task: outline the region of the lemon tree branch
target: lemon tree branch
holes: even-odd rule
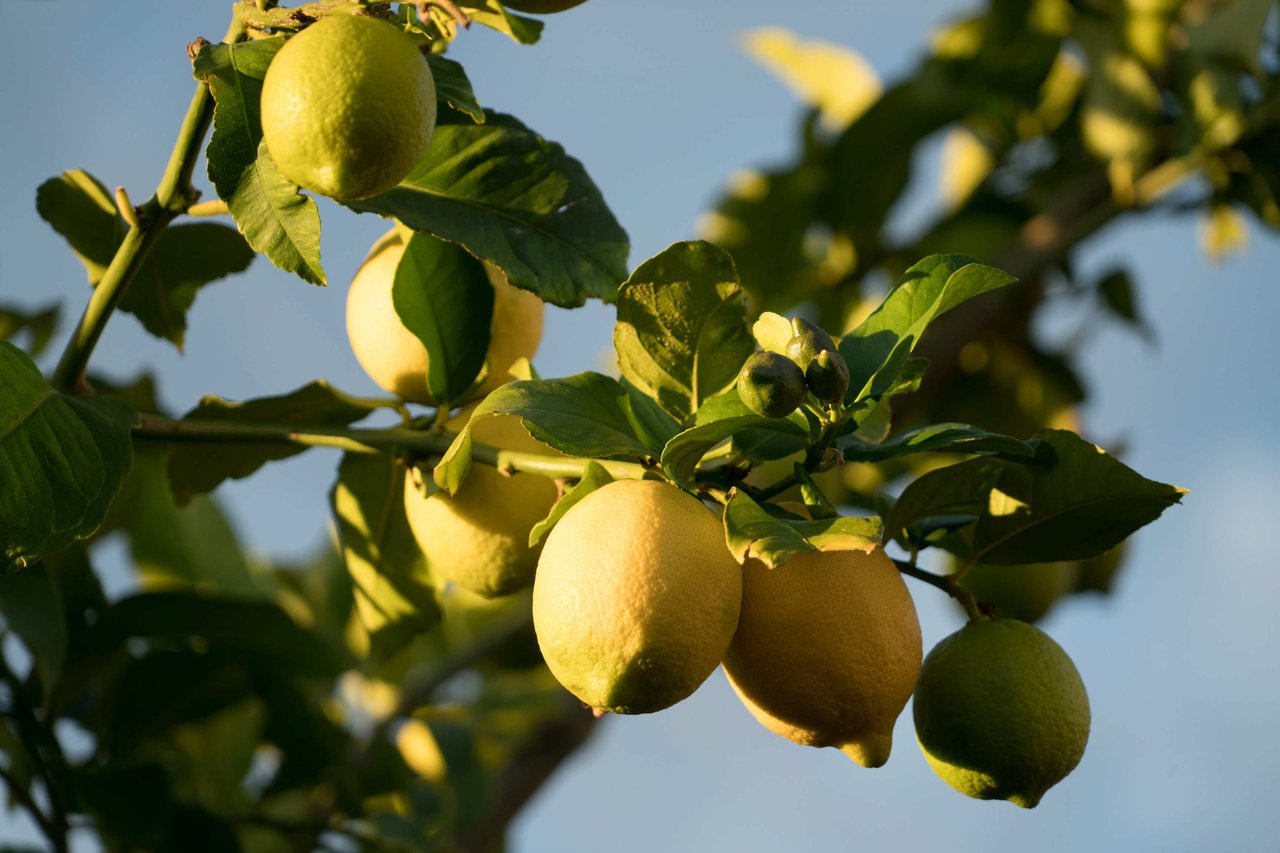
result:
[[[894,563],[900,572],[937,588],[954,598],[963,606],[971,621],[978,621],[987,618],[982,612],[973,596],[967,590],[959,586],[954,575],[950,576],[939,575],[919,568],[911,562],[895,559]]]
[[[208,85],[201,81],[194,92],[166,167],[153,196],[137,209],[137,213],[91,297],[57,364],[52,377],[53,385],[69,390],[81,384],[85,369],[110,317],[122,299],[129,284],[142,266],[165,228],[194,202],[197,192],[190,182],[204,140],[212,121],[213,101]],[[233,43],[243,36],[244,28],[237,15],[224,37],[224,42]]]

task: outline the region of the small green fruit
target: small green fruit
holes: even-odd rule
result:
[[[810,362],[805,370],[805,379],[809,388],[817,397],[825,402],[835,402],[843,399],[850,383],[850,372],[846,362],[835,350],[823,350]]]
[[[748,358],[738,376],[737,387],[741,399],[752,411],[769,418],[782,418],[792,413],[805,398],[808,392],[803,373],[794,361],[777,353],[759,352]]]
[[[803,370],[807,369],[809,363],[825,350],[836,351],[837,347],[831,336],[819,327],[800,318],[793,318],[792,323],[794,335],[787,344],[785,355],[797,364]]]

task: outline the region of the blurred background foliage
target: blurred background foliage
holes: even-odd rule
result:
[[[1089,391],[1076,360],[1098,324],[1117,322],[1154,341],[1140,306],[1160,292],[1119,267],[1096,279],[1076,276],[1073,253],[1090,236],[1122,217],[1173,210],[1202,218],[1206,253],[1238,251],[1249,226],[1280,227],[1280,60],[1270,0],[991,0],[985,9],[932,34],[928,56],[908,74],[882,84],[856,54],[837,46],[802,42],[782,30],[755,32],[746,48],[810,104],[791,163],[735,175],[699,230],[733,253],[756,309],[800,313],[835,333],[851,329],[907,266],[926,254],[959,251],[1010,271],[1026,283],[986,296],[945,319],[920,348],[931,364],[921,390],[895,400],[894,427],[955,420],[1021,437],[1048,425],[1083,429],[1077,409]],[[65,849],[69,829],[86,827],[112,850],[500,850],[508,823],[562,760],[585,742],[594,720],[545,672],[529,626],[527,595],[488,603],[452,588],[436,594],[442,618],[404,641],[375,650],[355,608],[356,591],[334,544],[300,565],[278,565],[245,551],[215,499],[200,497],[179,509],[166,485],[164,449],[143,447],[99,539],[126,541],[137,571],[137,592],[110,601],[81,542],[31,570],[0,579],[5,651],[0,669],[0,744],[8,801],[36,815],[56,849]],[[1106,592],[1122,558],[1115,553],[1089,563],[1043,566],[1006,584],[1007,567],[983,567],[966,582],[999,610],[1034,620],[1069,591]],[[936,216],[905,224],[894,216],[927,141],[946,137]],[[822,483],[840,503],[865,507],[930,461],[850,466],[851,474]],[[0,310],[0,334],[38,350],[49,340],[57,311]],[[1039,321],[1062,304],[1072,305],[1079,327],[1047,339]],[[145,411],[161,412],[148,378],[117,391]]]

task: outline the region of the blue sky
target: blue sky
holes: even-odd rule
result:
[[[1185,503],[1140,535],[1116,597],[1069,601],[1044,625],[1075,659],[1093,699],[1093,735],[1082,766],[1032,811],[962,798],[933,776],[915,746],[907,712],[899,723],[894,758],[880,770],[859,769],[835,751],[799,748],[761,729],[735,700],[719,672],[691,699],[661,715],[609,720],[514,824],[516,853],[676,850],[1143,850],[1268,850],[1280,833],[1272,795],[1280,784],[1280,737],[1271,716],[1280,701],[1280,667],[1275,662],[1280,572],[1267,532],[1280,516],[1280,383],[1275,366],[1280,240],[1254,229],[1248,253],[1216,265],[1200,254],[1193,220],[1153,219],[1122,224],[1087,245],[1081,266],[1099,270],[1123,259],[1135,272],[1161,345],[1153,350],[1118,328],[1102,330],[1085,360],[1094,395],[1085,419],[1094,438],[1128,443],[1127,461],[1149,476],[1192,489]],[[485,31],[465,34],[457,49],[485,105],[513,113],[584,161],[633,239],[632,265],[685,237],[731,170],[787,158],[799,108],[779,84],[741,55],[736,40],[748,28],[771,24],[853,46],[889,79],[914,61],[930,27],[972,4],[923,0],[859,4],[826,0],[703,2],[592,0],[576,11],[550,19],[542,45],[523,48]],[[67,298],[75,314],[87,294],[83,270],[33,210],[34,189],[46,177],[80,166],[144,199],[157,179],[192,88],[184,44],[223,33],[228,3],[79,3],[68,0],[6,0],[0,39],[0,300],[33,306]],[[195,303],[184,357],[149,336],[127,315],[112,320],[94,361],[123,378],[143,364],[157,371],[166,405],[181,412],[207,392],[236,399],[275,393],[321,376],[352,392],[374,392],[345,344],[344,287],[384,223],[325,204],[323,246],[331,287],[316,289],[257,261],[248,273],[205,289]],[[335,457],[316,451],[221,489],[246,543],[285,556],[306,554],[321,540]],[[553,311],[538,368],[550,376],[597,366],[609,346],[611,311],[597,304],[575,312]],[[959,625],[952,606],[932,589],[912,583],[928,647]],[[24,832],[0,816],[0,838]],[[916,192],[913,211],[928,203],[928,190]]]

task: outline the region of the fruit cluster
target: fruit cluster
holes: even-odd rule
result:
[[[719,515],[695,496],[660,479],[610,481],[572,504],[539,547],[530,547],[530,530],[550,512],[559,495],[554,481],[528,472],[508,476],[478,465],[454,494],[424,494],[406,477],[405,507],[412,531],[435,576],[485,597],[506,596],[532,585],[532,618],[542,656],[555,678],[596,713],[636,714],[660,711],[690,696],[721,664],[741,701],[763,726],[801,745],[836,747],[862,766],[882,766],[889,757],[894,723],[913,694],[917,735],[929,763],[947,783],[973,797],[1006,799],[1029,808],[1081,760],[1089,728],[1089,704],[1077,672],[1063,651],[1039,629],[1019,621],[978,619],[944,640],[922,661],[922,635],[911,596],[894,561],[878,545],[798,554],[778,568],[749,557],[741,566],[729,551]],[[353,283],[348,300],[348,331],[356,356],[377,384],[406,399],[431,403],[421,384],[429,365],[425,349],[400,322],[390,296],[403,243],[394,231],[376,245]],[[843,399],[850,372],[828,333],[796,318],[784,346],[749,356],[736,384],[746,406],[765,417],[786,417],[804,403],[812,409]],[[540,337],[543,304],[490,269],[495,306],[485,377],[470,394],[479,398],[507,379],[513,361],[534,356]],[[515,415],[481,417],[471,428],[473,440],[508,450],[555,453],[532,438]],[[466,426],[474,405],[448,423],[454,430]],[[807,518],[807,507],[792,504],[781,510]]]
[[[781,352],[766,350],[752,355],[746,361],[737,379],[737,388],[742,401],[753,411],[767,418],[783,418],[795,411],[811,393],[820,403],[835,403],[843,398],[849,386],[851,372],[830,335],[820,328],[800,318],[791,320],[793,333]]]

